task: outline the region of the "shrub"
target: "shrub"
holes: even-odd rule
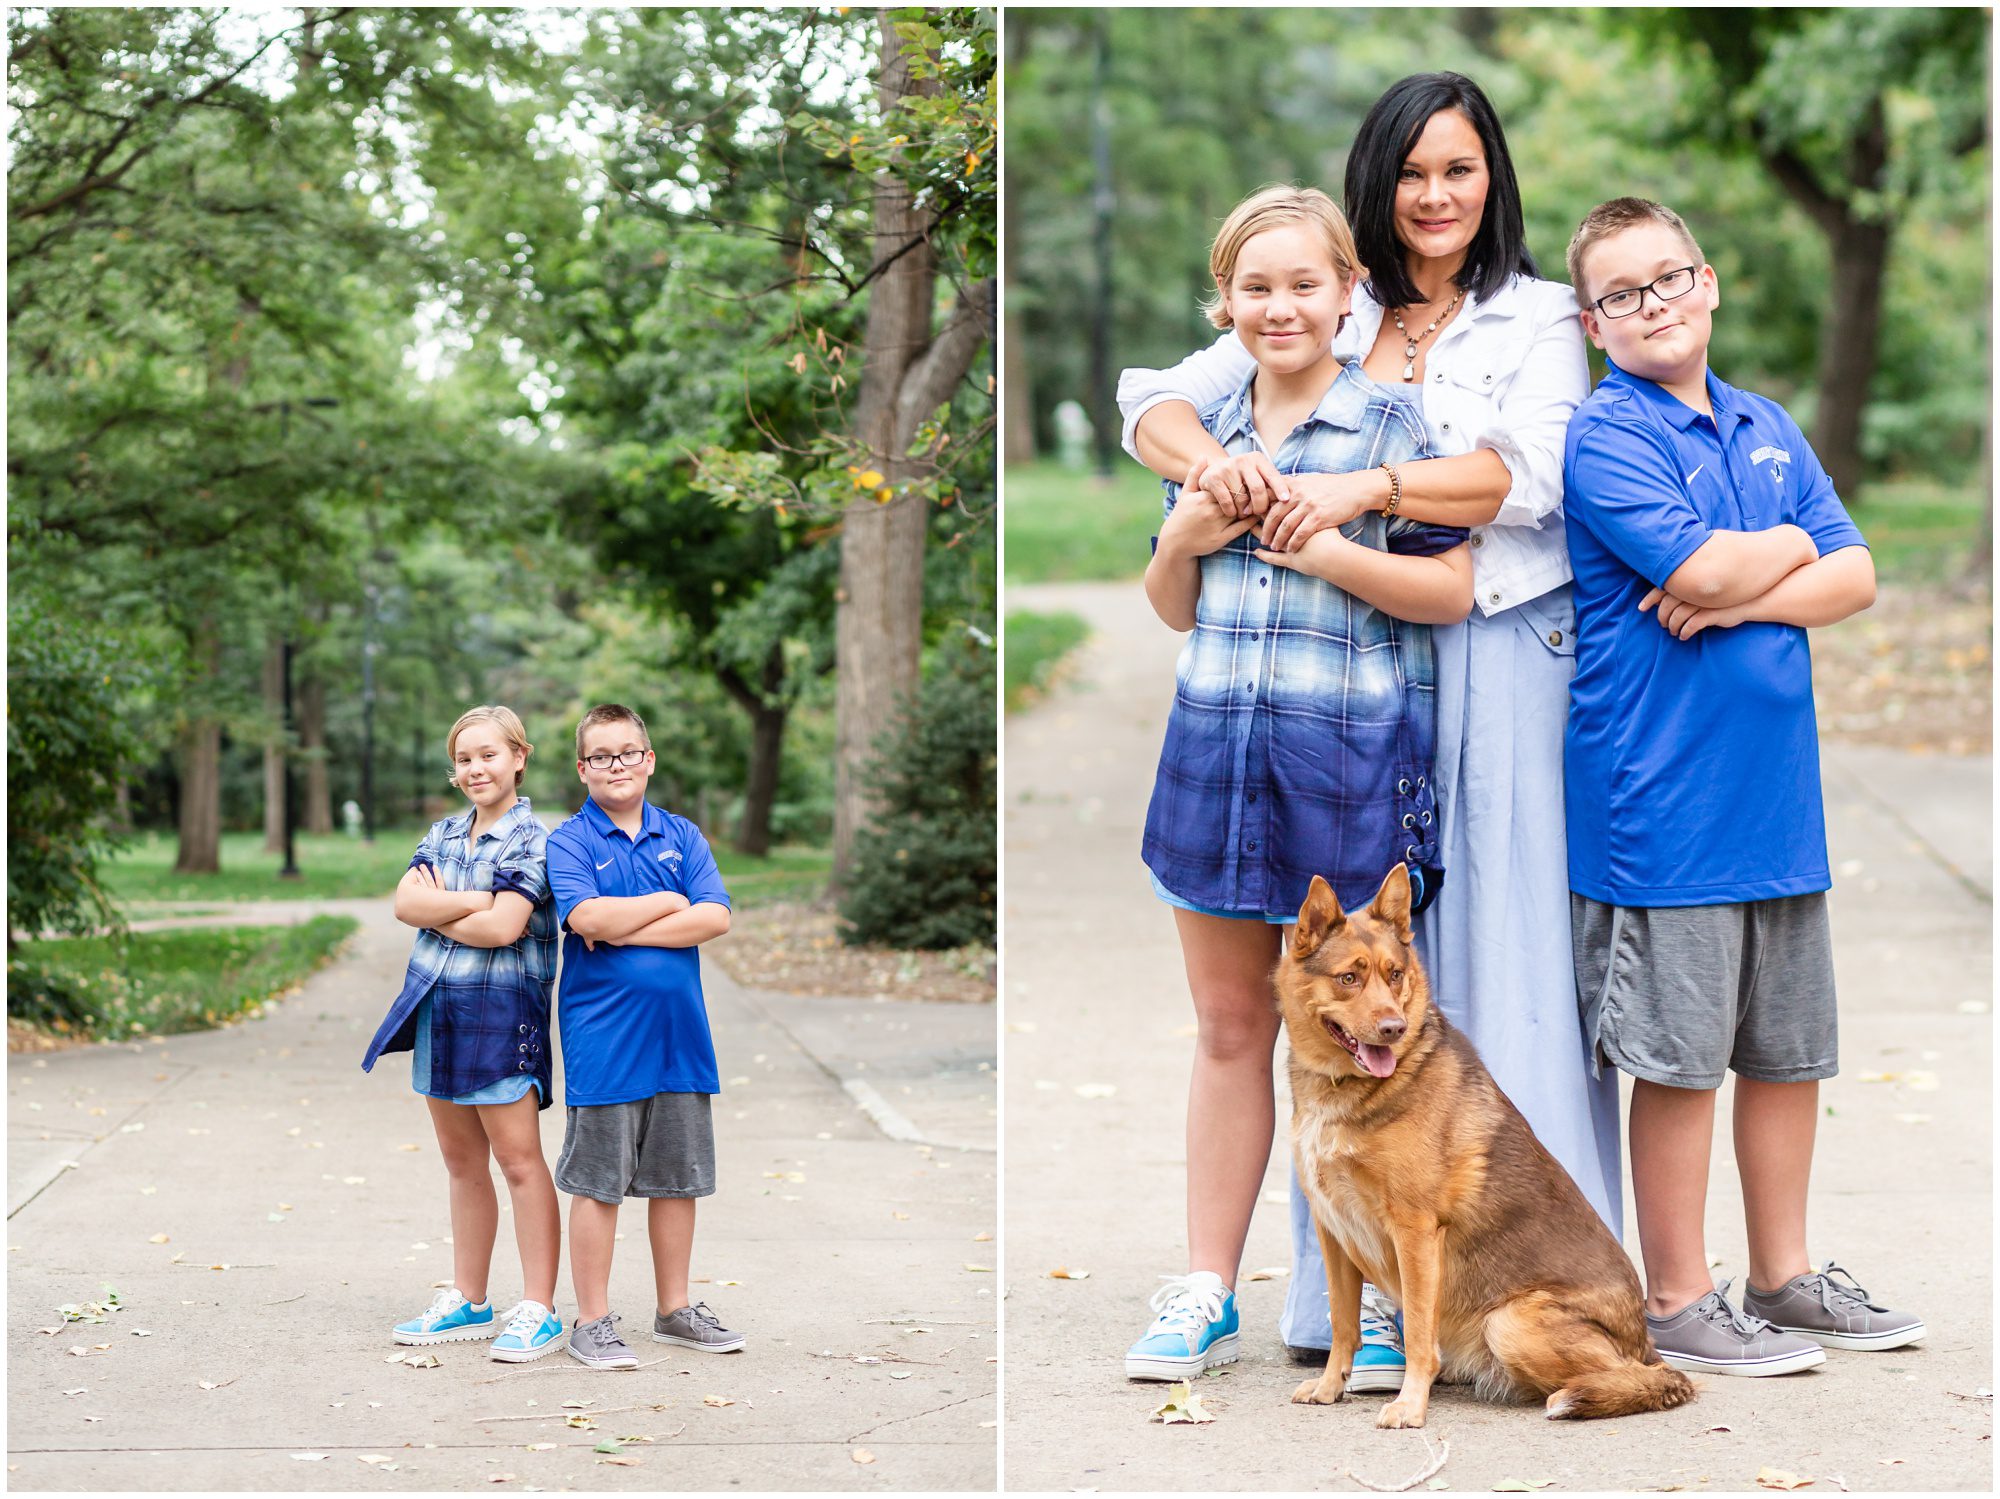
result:
[[[878,741],[878,759],[867,780],[882,809],[857,837],[852,871],[841,907],[847,942],[931,949],[994,943],[997,875],[995,670],[991,648],[968,641],[956,643],[893,730]]]

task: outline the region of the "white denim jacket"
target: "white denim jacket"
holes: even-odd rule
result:
[[[1484,446],[1499,454],[1513,481],[1494,521],[1471,529],[1475,603],[1488,616],[1538,597],[1572,578],[1562,517],[1564,439],[1568,420],[1590,389],[1584,339],[1573,289],[1565,284],[1517,275],[1488,298],[1472,301],[1437,335],[1427,360],[1420,404],[1437,454],[1450,457]],[[1122,445],[1137,458],[1134,434],[1139,417],[1163,400],[1187,400],[1201,410],[1243,383],[1253,359],[1233,332],[1225,335],[1166,371],[1129,367],[1121,375],[1116,396],[1124,419]],[[1376,339],[1385,310],[1362,287],[1355,291],[1352,314],[1333,348],[1342,360],[1360,359]]]

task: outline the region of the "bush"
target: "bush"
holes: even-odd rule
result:
[[[901,728],[882,737],[868,784],[881,801],[881,812],[857,835],[851,878],[841,908],[848,942],[931,949],[994,943],[997,875],[995,671],[992,650],[969,641],[954,645],[913,706],[899,720]]]
[[[83,623],[74,613],[40,605],[25,590],[10,598],[8,666],[8,916],[10,935],[14,930],[82,932],[118,922],[117,912],[98,881],[97,860],[121,841],[113,823],[120,778],[144,751],[127,710],[147,674],[124,643]]]

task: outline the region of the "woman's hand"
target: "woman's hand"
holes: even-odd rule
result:
[[[1336,581],[1341,554],[1357,545],[1336,529],[1331,528],[1318,531],[1299,542],[1293,550],[1285,550],[1266,547],[1257,549],[1253,555],[1266,564],[1308,574],[1329,581]]]
[[[1159,539],[1159,551],[1172,557],[1196,558],[1216,552],[1250,530],[1255,523],[1252,517],[1237,518],[1227,499],[1206,488],[1196,489],[1183,488],[1172,511],[1163,523]]]
[[[1264,516],[1273,504],[1292,496],[1291,479],[1279,473],[1267,455],[1259,452],[1240,454],[1215,454],[1194,462],[1183,485],[1183,492],[1199,490],[1213,495],[1231,517]]]
[[[1260,533],[1261,544],[1274,551],[1295,551],[1318,532],[1336,529],[1368,511],[1379,510],[1386,501],[1387,476],[1376,468],[1352,473],[1291,475],[1292,497],[1289,503],[1278,503],[1265,512]]]

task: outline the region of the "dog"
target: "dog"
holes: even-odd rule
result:
[[[1492,1078],[1470,1043],[1435,1006],[1412,944],[1410,883],[1399,863],[1364,912],[1346,913],[1326,880],[1315,875],[1273,979],[1290,1048],[1294,1159],[1312,1206],[1327,1275],[1334,1341],[1324,1373],[1293,1391],[1295,1404],[1340,1402],[1359,1342],[1360,1289],[1365,1276],[1402,1307],[1407,1369],[1400,1391],[1378,1416],[1378,1428],[1422,1427],[1432,1384],[1441,1376],[1470,1383],[1484,1399],[1543,1398],[1548,1418],[1598,1418],[1674,1408],[1695,1397],[1689,1378],[1661,1362],[1644,1324],[1640,1283],[1626,1254]]]

